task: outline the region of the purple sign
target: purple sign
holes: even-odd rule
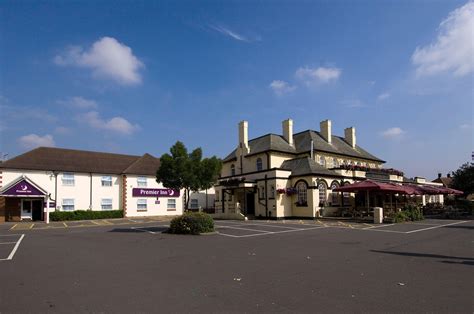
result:
[[[180,195],[180,191],[175,190],[171,189],[163,189],[143,188],[134,188],[133,187],[132,192],[133,197],[179,197]]]
[[[2,195],[23,196],[44,196],[45,194],[25,180],[26,179],[24,179],[14,185],[7,190],[2,193]]]

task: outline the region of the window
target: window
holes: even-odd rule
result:
[[[343,206],[349,206],[350,204],[350,193],[348,192],[343,192]]]
[[[112,210],[112,199],[102,199],[101,202],[101,209],[104,210]]]
[[[332,192],[331,195],[331,202],[333,206],[338,206],[340,204],[339,197],[339,193],[337,192]],[[339,187],[339,185],[335,182],[334,181],[331,185],[331,190],[335,190],[334,189]]]
[[[362,166],[362,163],[361,162],[357,162],[357,166]]]
[[[74,186],[75,182],[74,175],[74,173],[63,173],[62,178],[62,185],[65,186]]]
[[[264,199],[265,197],[265,188],[266,187],[262,186],[260,188],[260,199]]]
[[[319,160],[319,164],[322,166],[325,166],[326,164],[326,162],[324,156],[320,156]]]
[[[198,200],[196,199],[191,199],[190,202],[190,208],[193,209],[197,209],[198,207]]]
[[[324,182],[320,182],[318,185],[319,195],[319,200],[320,204],[324,204],[327,200],[327,187],[325,183]]]
[[[145,177],[137,177],[137,186],[140,187],[147,187],[147,178]]]
[[[137,211],[147,211],[147,200],[145,199],[138,199],[137,202]]]
[[[74,199],[63,199],[62,202],[62,209],[65,211],[73,211],[75,208],[74,203]]]
[[[101,181],[101,185],[104,186],[112,186],[112,177],[110,176],[102,176]]]
[[[273,198],[271,199],[275,198],[275,187],[272,185],[270,189],[270,198]]]
[[[167,204],[167,210],[170,211],[175,211],[176,209],[176,199],[168,199]]]
[[[256,163],[256,167],[257,171],[261,171],[263,168],[262,160],[261,158],[257,158]]]
[[[306,182],[300,181],[302,182],[298,182],[296,186],[297,194],[297,205],[306,206],[307,204],[307,186]]]
[[[338,166],[339,168],[339,163],[337,158],[333,158],[333,167],[337,168]]]
[[[235,166],[233,163],[231,166],[231,176],[235,176]]]

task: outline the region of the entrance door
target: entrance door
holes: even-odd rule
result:
[[[247,193],[246,196],[246,214],[249,215],[255,215],[255,194],[253,193]]]
[[[42,220],[43,208],[43,200],[33,200],[32,203],[32,220]]]

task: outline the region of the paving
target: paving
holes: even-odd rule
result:
[[[426,220],[414,223],[377,225],[344,221],[232,221],[216,220],[216,234],[205,236],[166,235],[167,220],[138,219],[134,221],[108,220],[111,224],[96,221],[90,225],[67,223],[68,227],[11,229],[0,229],[0,313],[46,312],[59,313],[84,312],[119,313],[142,312],[203,313],[256,312],[312,312],[405,312],[472,313],[474,286],[473,221],[451,220]]]

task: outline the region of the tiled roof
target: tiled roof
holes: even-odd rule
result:
[[[87,151],[69,149],[45,147],[40,147],[13,158],[0,164],[0,168],[7,169],[23,169],[27,170],[60,171],[107,174],[121,174],[128,169],[129,173],[147,175],[154,175],[157,170],[152,171],[159,163],[158,159],[150,155],[139,156]]]
[[[312,174],[317,175],[340,176],[340,175],[335,172],[324,167],[318,164],[313,160],[309,157],[303,157],[301,158],[297,158],[285,161],[283,163],[280,168],[288,170],[291,170],[291,176],[295,176],[310,175]]]

